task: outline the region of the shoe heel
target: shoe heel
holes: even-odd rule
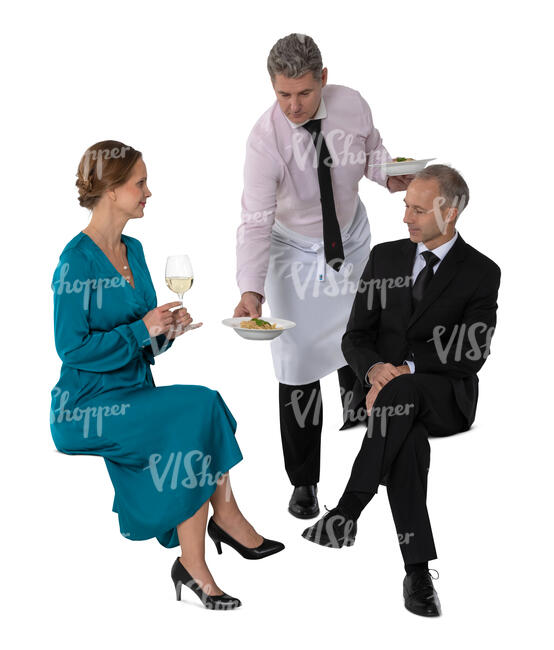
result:
[[[217,550],[218,554],[220,555],[222,554],[222,550],[221,541],[219,540],[213,540]]]
[[[175,584],[176,596],[176,598],[179,602],[181,599],[181,591],[182,583],[181,581],[177,581]]]

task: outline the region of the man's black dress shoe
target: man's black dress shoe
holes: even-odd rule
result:
[[[441,605],[436,591],[433,586],[431,573],[428,570],[424,571],[416,571],[405,576],[403,583],[403,588],[405,607],[412,613],[422,616],[432,617],[441,615]]]
[[[251,548],[243,545],[235,539],[219,526],[215,523],[212,516],[208,523],[207,530],[208,534],[215,544],[218,554],[222,554],[222,549],[221,544],[222,542],[232,547],[245,559],[261,559],[279,552],[285,548],[284,544],[278,541],[263,538],[263,542],[259,546]]]
[[[357,523],[337,507],[328,511],[323,517],[310,527],[305,530],[301,535],[307,540],[323,546],[334,548],[340,548],[343,546],[353,546],[357,530]]]
[[[298,518],[305,519],[316,517],[320,513],[317,496],[317,485],[307,485],[305,486],[296,486],[290,499],[288,509],[289,513]]]

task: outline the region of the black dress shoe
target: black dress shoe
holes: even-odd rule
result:
[[[200,586],[183,566],[178,557],[173,565],[171,572],[171,576],[175,586],[177,600],[181,600],[181,589],[183,585],[189,587],[200,599],[206,608],[213,610],[226,610],[238,608],[242,605],[240,600],[225,593],[211,596],[205,593]]]
[[[215,523],[212,516],[208,522],[207,533],[215,543],[218,554],[222,553],[221,543],[223,542],[235,549],[246,559],[261,559],[279,552],[286,547],[280,542],[263,538],[263,542],[259,546],[252,548],[246,547],[236,540]]]
[[[441,605],[436,591],[433,586],[431,573],[428,570],[424,571],[416,571],[405,576],[403,583],[403,588],[405,607],[412,613],[422,616],[433,617],[441,615]]]
[[[328,511],[323,517],[310,527],[305,530],[302,534],[304,538],[317,544],[333,548],[340,548],[343,546],[353,546],[357,530],[357,522],[349,517],[341,510],[338,507]]]
[[[317,485],[307,485],[305,486],[296,486],[290,499],[288,509],[289,513],[298,518],[305,519],[316,517],[320,513],[317,496]]]

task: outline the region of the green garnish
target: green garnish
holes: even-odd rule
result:
[[[255,321],[255,322],[258,326],[269,325],[270,325],[270,323],[264,320],[256,318],[253,318],[250,320]]]

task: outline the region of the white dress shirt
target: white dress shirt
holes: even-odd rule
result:
[[[276,101],[256,122],[248,138],[244,170],[244,185],[241,203],[241,223],[237,231],[237,282],[241,293],[252,291],[264,296],[264,288],[269,262],[273,225],[277,222],[300,237],[323,240],[323,224],[318,169],[318,154],[311,135],[302,125],[291,122]],[[321,119],[321,131],[333,162],[330,170],[337,220],[342,234],[352,225],[359,204],[358,183],[364,176],[387,188],[387,177],[382,164],[390,161],[391,157],[384,146],[378,129],[374,126],[370,107],[359,92],[344,86],[327,84],[322,90],[319,106],[312,119]]]

